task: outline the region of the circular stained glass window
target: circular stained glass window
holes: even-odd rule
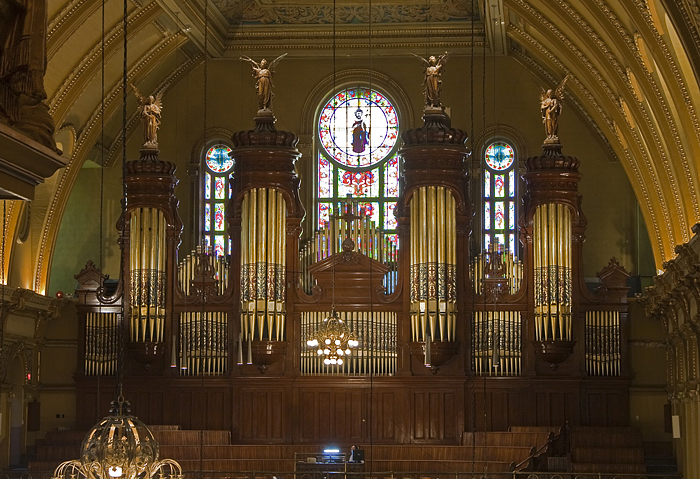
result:
[[[206,156],[206,163],[209,169],[216,173],[223,173],[231,169],[234,164],[234,160],[229,157],[230,148],[224,145],[216,145],[209,149]]]
[[[513,164],[514,158],[514,149],[509,145],[502,142],[497,142],[492,144],[486,149],[485,156],[485,160],[487,165],[494,170],[506,170]]]
[[[347,167],[362,168],[372,166],[386,158],[392,151],[398,139],[398,119],[395,108],[383,94],[366,88],[355,88],[341,91],[330,99],[322,108],[319,120],[319,136],[324,149],[334,160]]]

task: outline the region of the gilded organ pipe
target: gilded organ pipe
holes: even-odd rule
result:
[[[286,238],[286,203],[281,191],[265,188],[253,188],[246,193],[242,201],[241,261],[241,329],[244,340],[284,340],[285,322],[285,300],[286,268],[285,264]]]
[[[143,342],[163,341],[165,313],[166,267],[165,263],[166,253],[166,222],[162,211],[155,208],[136,208],[131,210],[130,221],[130,255],[129,259],[131,296],[130,301],[130,341]]]
[[[425,341],[428,334],[433,341],[453,341],[455,337],[456,316],[456,202],[450,191],[443,187],[430,186],[417,189],[411,199],[411,251],[410,280],[412,341]]]
[[[572,218],[570,209],[566,205],[551,203],[537,206],[533,219],[533,240],[534,256],[535,320],[536,338],[541,341],[558,340],[571,340],[571,281]]]

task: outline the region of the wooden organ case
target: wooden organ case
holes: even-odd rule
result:
[[[469,251],[472,215],[466,132],[451,127],[444,113],[426,110],[423,127],[403,132],[401,191],[397,214],[400,249],[393,248],[358,206],[349,201],[327,227],[301,244],[301,223],[306,211],[299,198],[299,180],[293,166],[299,157],[296,134],[275,129],[273,116],[257,116],[254,129],[233,135],[233,192],[226,220],[234,254],[228,259],[213,257],[200,248],[178,261],[177,250],[182,224],[177,213],[175,167],[150,150],[126,165],[126,209],[119,225],[124,267],[117,290],[107,295],[102,274],[90,263],[77,277],[80,327],[77,385],[78,428],[87,428],[108,409],[120,353],[119,337],[124,345],[124,391],[137,415],[148,424],[176,424],[184,428],[229,429],[236,444],[335,443],[460,444],[463,431],[503,430],[518,425],[626,425],[628,420],[626,271],[614,260],[601,271],[598,291],[590,292],[584,284],[581,253],[586,221],[580,207],[578,159],[562,155],[561,145],[544,145],[542,155],[526,159],[525,198],[519,224],[523,255],[521,264],[496,250],[479,255]],[[359,345],[340,367],[325,365],[306,342],[333,307],[357,335]]]

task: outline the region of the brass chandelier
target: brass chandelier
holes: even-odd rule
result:
[[[307,345],[312,348],[317,348],[317,354],[324,357],[324,364],[329,365],[343,365],[343,357],[351,355],[351,348],[356,348],[359,344],[356,336],[333,308],[331,315],[324,319],[321,325],[307,341]]]
[[[84,439],[81,447],[79,460],[70,460],[58,465],[51,479],[61,479],[81,477],[88,479],[149,479],[158,474],[161,479],[180,479],[184,477],[180,466],[176,461],[169,459],[159,460],[159,445],[151,432],[145,424],[130,413],[129,402],[120,397],[112,405],[109,416],[105,417],[90,430]]]

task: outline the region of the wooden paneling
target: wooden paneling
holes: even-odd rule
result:
[[[412,395],[412,415],[413,421],[412,428],[414,441],[421,442],[453,442],[461,432],[461,428],[456,420],[456,395],[455,391],[425,390],[413,390]]]
[[[244,389],[239,391],[239,406],[236,412],[239,426],[239,440],[243,442],[283,442],[285,429],[283,419],[285,415],[285,393],[281,390],[264,390]]]

